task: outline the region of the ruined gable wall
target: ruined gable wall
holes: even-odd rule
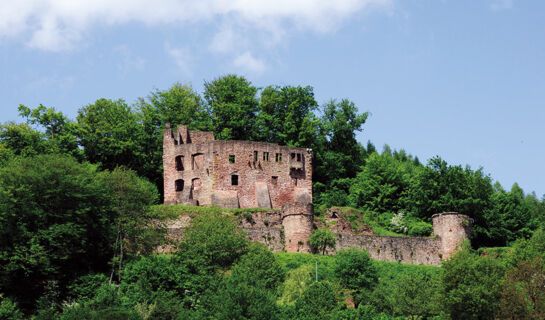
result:
[[[292,148],[270,143],[243,141],[214,141],[215,173],[217,179],[213,189],[220,191],[230,191],[238,193],[238,200],[241,208],[262,207],[270,207],[280,209],[285,203],[296,202],[298,194],[306,194],[308,202],[312,200],[312,154],[309,149],[299,148]],[[291,167],[298,165],[299,169],[297,175],[290,175]],[[291,153],[300,154],[301,161],[291,160]],[[238,186],[232,186],[232,175],[238,176]],[[230,163],[229,156],[234,156],[234,163]],[[277,154],[281,155],[281,161],[276,161]]]
[[[206,205],[215,204],[225,207],[239,207],[243,208],[260,207],[280,208],[285,203],[297,201],[312,202],[312,153],[311,149],[285,147],[270,143],[243,141],[214,141],[211,132],[188,131],[184,126],[173,132],[167,127],[164,134],[164,151],[163,155],[165,204],[179,203],[194,205]],[[183,181],[183,189],[176,192],[176,180]],[[181,159],[183,170],[177,169],[176,157]],[[233,185],[232,175],[237,175],[238,185]],[[230,156],[234,156],[234,163],[230,163]]]

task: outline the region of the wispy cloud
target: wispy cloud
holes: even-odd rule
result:
[[[250,52],[247,51],[239,55],[234,59],[233,64],[236,67],[248,71],[252,73],[256,73],[258,74],[263,72],[267,69],[264,61],[257,58]]]
[[[186,48],[178,47],[174,47],[167,42],[165,45],[165,50],[169,56],[173,59],[180,72],[184,75],[189,75],[192,73],[191,64],[192,58],[190,53]]]

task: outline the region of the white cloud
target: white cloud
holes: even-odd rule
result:
[[[250,52],[246,51],[235,58],[233,62],[234,66],[253,73],[261,73],[266,70],[266,66],[264,62],[256,57]]]
[[[188,50],[184,48],[180,48],[172,47],[168,42],[165,46],[165,50],[169,56],[173,59],[180,72],[185,75],[190,75],[192,71],[191,68],[191,56]]]
[[[0,0],[0,37],[18,37],[33,48],[54,51],[70,49],[94,26],[118,25],[130,22],[136,22],[152,25],[179,24],[200,22],[209,23],[219,20],[225,21],[228,25],[237,26],[237,31],[241,29],[265,32],[272,37],[278,37],[290,29],[326,32],[334,30],[353,14],[372,6],[389,7],[393,0],[256,0],[157,0],[153,1],[143,0]],[[221,49],[221,42],[211,45]]]

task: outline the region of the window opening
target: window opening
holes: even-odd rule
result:
[[[231,178],[231,185],[236,186],[238,185],[238,175],[232,175]]]
[[[278,162],[282,162],[282,154],[280,153],[276,153],[276,157],[275,161]]]
[[[196,170],[201,169],[204,167],[204,155],[201,153],[197,153],[192,155],[192,170]]]
[[[295,159],[295,153],[291,153],[291,159]]]
[[[297,155],[297,161],[299,161],[300,163],[301,159],[301,155],[299,152]]]
[[[229,155],[229,163],[233,164],[234,162],[235,164],[235,155]]]
[[[278,181],[278,176],[272,176],[272,177],[271,181],[273,185],[277,185]]]
[[[269,161],[269,152],[263,152],[263,161]]]
[[[180,179],[179,179],[175,181],[175,190],[178,192],[183,191],[184,185],[184,180]]]
[[[178,171],[182,171],[184,170],[183,161],[183,156],[178,156],[175,158],[176,170]]]
[[[254,161],[257,161],[258,159],[258,151],[254,151]]]

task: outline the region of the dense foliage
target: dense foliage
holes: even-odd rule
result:
[[[416,157],[386,145],[380,153],[370,141],[364,147],[355,137],[363,130],[369,114],[347,99],[329,101],[320,107],[310,86],[269,86],[259,89],[242,76],[227,75],[205,82],[203,95],[180,82],[165,90],[157,90],[131,104],[119,99],[101,99],[82,107],[73,121],[57,110],[40,105],[34,108],[21,105],[18,110],[25,123],[6,122],[0,125],[0,319],[22,319],[32,314],[38,319],[388,319],[392,317],[485,319],[500,318],[542,319],[545,313],[544,278],[545,199],[524,191],[516,184],[506,190],[481,169],[449,164],[438,156],[424,164]],[[245,210],[232,210],[229,216],[222,215],[220,210],[157,205],[162,194],[162,134],[166,123],[214,132],[216,139],[256,140],[313,149],[313,194],[316,218],[325,225],[324,209],[344,205],[343,216],[355,230],[370,224],[378,235],[430,236],[432,214],[452,210],[469,215],[475,222],[472,243],[479,251],[467,247],[444,264],[444,269],[378,263],[371,261],[366,253],[352,249],[333,256],[274,254],[262,246],[250,244],[236,227]],[[182,213],[195,217],[175,255],[168,257],[150,255],[155,247],[164,240],[161,220]],[[328,228],[318,228],[309,242],[321,254],[334,246],[335,237]],[[485,249],[489,246],[511,246],[505,249]]]

